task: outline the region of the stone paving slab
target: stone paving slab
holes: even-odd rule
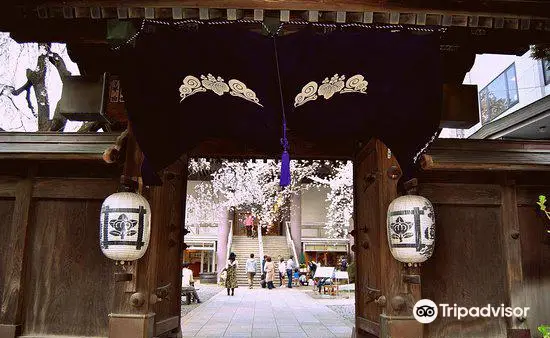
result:
[[[224,289],[206,302],[195,308],[181,319],[183,337],[260,337],[264,338],[287,337],[313,337],[318,338],[327,337],[350,338],[352,333],[352,325],[350,321],[344,318],[327,306],[326,302],[320,302],[302,291],[296,289],[278,288],[270,290],[264,289],[257,289],[237,288],[234,296],[227,296]]]

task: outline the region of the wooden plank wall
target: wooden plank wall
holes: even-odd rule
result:
[[[8,281],[6,273],[8,266],[8,258],[11,256],[10,251],[10,244],[6,238],[10,227],[11,229],[12,218],[15,206],[15,199],[13,198],[2,196],[0,200],[0,232],[1,236],[0,245],[0,304],[4,304],[4,292],[7,288],[7,281]]]
[[[522,330],[530,329],[531,337],[538,337],[537,326],[548,322],[550,310],[550,236],[544,235],[544,227],[549,221],[538,213],[536,203],[539,194],[550,192],[550,186],[541,186],[539,182],[549,182],[548,172],[465,172],[440,171],[436,173],[427,171],[420,176],[419,194],[431,200],[435,207],[437,240],[434,255],[422,267],[422,298],[428,298],[437,303],[457,304],[464,307],[494,305],[527,306],[531,308],[528,318],[524,323],[514,318],[510,320],[502,318],[468,318],[460,320],[439,317],[435,322],[424,326],[424,338],[436,338],[514,337]]]
[[[16,327],[18,332],[24,336],[62,335],[67,336],[107,336],[109,314],[113,297],[113,263],[102,254],[99,245],[99,214],[103,199],[118,189],[118,176],[113,176],[113,168],[105,168],[104,177],[92,178],[83,178],[84,164],[77,172],[63,171],[63,163],[47,163],[46,166],[57,165],[56,177],[43,176],[50,169],[27,163],[21,165],[31,168],[28,175],[21,177],[7,176],[4,172],[0,177],[0,229],[3,239],[0,243],[0,290],[2,309],[0,313],[0,331],[8,327]]]

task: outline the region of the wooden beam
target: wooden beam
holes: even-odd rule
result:
[[[2,305],[0,308],[0,323],[18,326],[22,323],[23,296],[25,292],[24,289],[25,267],[26,263],[29,215],[32,197],[33,185],[33,181],[35,170],[32,166],[28,172],[27,177],[18,182],[15,193],[15,205],[12,218],[11,228],[8,228],[7,236],[3,239],[11,243],[12,249],[10,255],[0,259],[7,260],[1,265],[7,268],[2,272],[4,276],[4,288],[2,291]]]
[[[118,180],[79,178],[37,178],[33,185],[33,198],[40,198],[73,199],[94,199],[101,200],[116,192],[118,187]]]
[[[243,10],[237,9],[227,9],[227,19],[231,21],[233,21],[238,20],[243,18]]]
[[[550,142],[538,141],[509,141],[487,140],[457,139],[450,140],[442,139],[438,139],[421,159],[422,170],[427,171],[450,170],[466,171],[470,170],[531,171],[546,171],[550,169]]]
[[[180,324],[180,317],[176,316],[175,317],[171,317],[167,319],[160,321],[155,324],[155,333],[156,335],[160,335],[174,329],[178,328]]]
[[[266,0],[237,0],[228,2],[224,0],[202,0],[199,5],[202,7],[226,9],[231,8],[277,10],[295,10],[300,11],[307,10],[330,11],[362,12],[387,10],[398,12],[409,12],[436,11],[444,15],[466,15],[474,13],[487,16],[498,14],[502,17],[521,15],[527,18],[531,17],[550,18],[550,4],[545,0],[520,1],[498,0],[487,1],[482,3],[478,1],[447,1],[431,0],[419,2],[415,1],[389,1],[367,0],[363,1],[347,0],[325,1],[321,2],[313,0],[276,1]],[[88,7],[92,6],[103,7],[118,7],[120,1],[112,0],[36,0],[27,1],[26,5],[35,7],[39,5],[51,7]],[[159,1],[145,0],[129,0],[124,2],[127,7],[143,7],[162,8],[183,7],[196,8],[199,2],[190,0],[163,0]]]
[[[350,141],[346,141],[337,143],[332,142],[308,141],[289,136],[290,152],[291,159],[352,159],[354,151],[354,143]],[[280,150],[278,148],[268,152],[248,147],[245,145],[229,139],[217,139],[211,138],[203,141],[188,152],[189,157],[237,158],[265,158],[274,154],[279,154]]]
[[[280,13],[280,21],[282,22],[286,22],[290,21],[290,10],[281,10]]]
[[[378,337],[380,333],[380,324],[359,316],[356,316],[356,322],[357,328],[362,330],[370,334]]]
[[[423,183],[419,188],[419,195],[426,197],[434,204],[467,205],[475,205],[479,206],[488,205],[501,205],[501,195],[500,186],[496,185],[482,184],[465,184],[443,183]]]
[[[0,179],[0,197],[4,198],[8,197],[9,198],[14,198],[16,195],[16,190],[18,183],[20,180],[20,178],[14,177],[10,177],[2,176]]]
[[[254,9],[253,19],[257,21],[263,21],[264,19],[264,10],[260,9]]]

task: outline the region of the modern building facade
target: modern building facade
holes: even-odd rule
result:
[[[441,134],[442,138],[511,139],[550,139],[549,101],[550,89],[550,62],[546,60],[537,60],[530,57],[532,52],[528,51],[520,56],[487,54],[477,55],[474,65],[464,78],[464,84],[472,84],[478,86],[480,122],[471,128],[466,130],[445,129]]]

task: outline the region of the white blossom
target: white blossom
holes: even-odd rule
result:
[[[316,185],[322,184],[330,186],[330,191],[327,196],[328,205],[326,230],[329,237],[342,237],[346,235],[353,212],[353,171],[351,162],[338,162],[332,167],[333,175],[323,179],[317,175],[324,164],[319,161],[294,160],[290,161],[291,185],[284,187],[279,186],[280,163],[273,160],[251,160],[244,162],[233,162],[224,160],[219,167],[211,175],[211,180],[207,187],[203,184],[199,184],[195,188],[196,197],[188,195],[187,200],[186,223],[196,223],[209,218],[204,214],[213,215],[213,211],[220,207],[225,207],[231,209],[241,208],[250,210],[259,219],[260,224],[269,226],[279,221],[284,221],[285,215],[289,215],[290,199],[292,195]],[[189,162],[189,173],[195,173],[202,170],[211,170],[212,166],[204,159]],[[304,180],[309,178],[313,183],[305,184]],[[324,166],[332,166],[331,162],[325,161]]]

